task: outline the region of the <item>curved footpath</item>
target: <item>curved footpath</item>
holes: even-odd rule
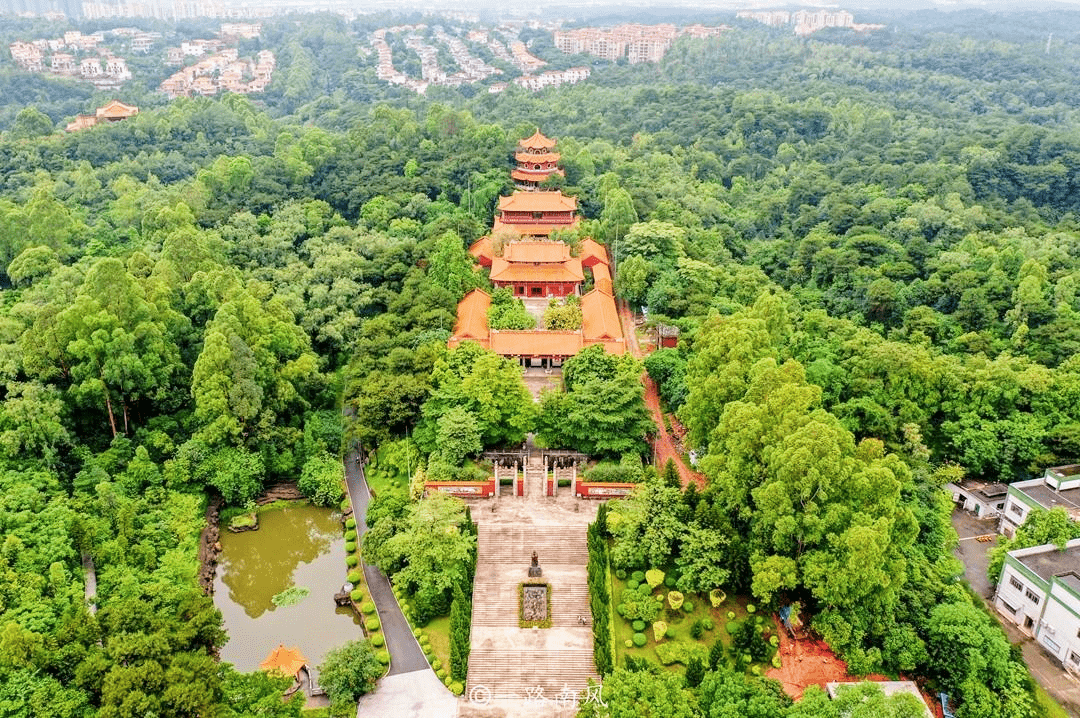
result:
[[[392,659],[388,675],[392,675],[427,669],[429,665],[400,609],[387,578],[377,567],[364,562],[363,569],[371,597],[377,608],[381,620],[383,634]],[[364,519],[370,497],[370,493],[358,459],[358,452],[354,450],[345,460],[346,481],[357,525],[358,542],[368,528]]]
[[[361,697],[357,709],[358,718],[453,718],[458,715],[458,701],[445,687],[431,669],[396,601],[387,578],[378,568],[366,563],[362,564],[371,599],[377,607],[387,648],[391,655],[391,664],[387,675],[382,678],[373,692]],[[358,537],[367,530],[365,519],[370,493],[359,460],[359,454],[354,449],[345,460],[346,481],[357,524]]]

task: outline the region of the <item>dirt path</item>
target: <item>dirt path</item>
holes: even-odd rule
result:
[[[646,373],[641,377],[645,388],[645,402],[651,413],[657,428],[657,435],[654,443],[655,465],[658,471],[662,471],[668,460],[673,460],[679,473],[684,488],[693,482],[700,488],[704,488],[706,481],[704,475],[693,471],[686,465],[665,423],[657,388],[654,381]],[[638,342],[633,315],[625,301],[618,299],[618,307],[627,347],[633,356],[640,359],[646,356]]]

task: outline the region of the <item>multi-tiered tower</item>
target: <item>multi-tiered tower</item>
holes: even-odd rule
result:
[[[557,165],[562,155],[553,151],[556,145],[555,140],[546,137],[538,130],[530,137],[519,141],[515,156],[517,167],[511,172],[511,176],[519,190],[537,190],[541,184],[552,174],[566,175]]]

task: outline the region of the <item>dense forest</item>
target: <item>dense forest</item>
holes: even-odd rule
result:
[[[34,78],[0,65],[0,482],[0,572],[0,716],[295,715],[299,705],[279,702],[277,682],[216,663],[221,618],[196,585],[197,543],[209,495],[243,506],[272,481],[313,471],[342,449],[341,408],[351,409],[345,437],[372,448],[415,431],[436,472],[451,473],[461,457],[537,429],[562,444],[557,413],[625,394],[638,367],[591,363],[580,394],[549,398],[534,415],[509,367],[482,351],[445,349],[456,302],[473,281],[464,247],[488,228],[496,199],[507,190],[512,146],[538,126],[559,141],[567,193],[578,196],[586,233],[613,249],[618,295],[682,331],[679,347],[654,353],[645,366],[686,426],[710,484],[698,495],[653,482],[619,509],[612,561],[627,568],[663,561],[701,569],[767,605],[791,596],[806,602],[818,630],[855,670],[924,676],[958,700],[960,718],[1039,715],[1027,673],[1000,631],[960,585],[943,482],[966,475],[1010,482],[1080,457],[1080,122],[1077,118],[1080,14],[997,16],[929,13],[893,18],[890,32],[857,37],[834,30],[806,41],[742,22],[717,39],[680,41],[656,66],[598,65],[589,83],[532,94],[515,89],[496,95],[435,89],[424,99],[382,86],[356,47],[383,18],[272,23],[264,43],[281,52],[280,71],[266,96],[166,101],[143,87],[137,118],[72,134],[52,131],[55,124],[103,99],[83,86]],[[769,687],[716,674],[707,694],[625,676],[621,666],[611,680],[616,699],[632,705],[649,689],[687,701],[687,715],[725,716]],[[96,614],[83,599],[83,558],[97,566]],[[582,448],[615,457],[641,449],[634,438]],[[453,432],[495,402],[498,410],[473,418],[469,442],[450,444]],[[4,19],[4,40],[36,28],[31,21]]]

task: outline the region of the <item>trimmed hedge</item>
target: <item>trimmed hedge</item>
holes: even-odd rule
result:
[[[360,612],[366,615],[370,615],[374,613],[376,609],[374,603],[370,601],[364,601],[360,606]]]
[[[373,635],[370,639],[371,645],[379,649],[385,645],[385,639],[381,633]]]
[[[347,581],[355,585],[360,583],[362,579],[362,572],[358,571],[350,571],[347,576]]]
[[[610,622],[611,598],[609,590],[609,565],[608,546],[602,534],[606,522],[607,504],[601,504],[596,520],[588,526],[587,539],[589,558],[587,572],[594,639],[594,659],[597,671],[602,676],[609,675],[614,668]]]
[[[364,596],[362,589],[357,588],[350,592],[350,597],[352,601],[356,602],[360,602],[363,600]]]
[[[346,532],[344,537],[346,541],[351,541],[355,542],[357,539],[357,533],[355,529],[350,529],[346,531]]]
[[[633,635],[632,640],[633,644],[638,647],[642,647],[646,645],[648,639],[646,635],[642,632],[638,632]]]
[[[356,525],[356,521],[352,516],[346,520],[345,525],[347,529],[355,529],[357,524]]]
[[[353,553],[349,553],[346,557],[345,561],[349,568],[354,568],[358,566],[359,561],[357,556]]]
[[[378,631],[381,625],[378,618],[372,616],[366,620],[365,625],[366,629],[371,632]]]
[[[390,656],[389,652],[384,649],[376,652],[376,659],[383,665],[389,665],[390,661]]]

